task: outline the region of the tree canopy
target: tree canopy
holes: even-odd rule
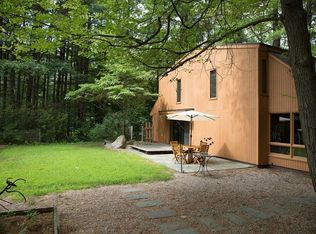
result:
[[[54,0],[1,0],[0,5],[0,94],[1,118],[15,120],[9,113],[12,108],[43,109],[57,109],[66,115],[60,118],[67,127],[66,138],[72,134],[74,129],[83,128],[83,132],[102,120],[104,115],[118,111],[127,112],[125,102],[140,95],[152,96],[154,84],[145,80],[156,78],[161,74],[177,68],[212,47],[220,44],[254,42],[258,42],[281,46],[289,50],[289,56],[294,78],[302,120],[310,168],[316,189],[316,107],[316,80],[312,53],[316,54],[316,3],[311,0],[247,0],[243,1],[237,0],[224,1],[220,0],[139,0],[135,1],[127,0]],[[139,113],[149,112],[148,103],[141,106],[148,106]],[[76,101],[67,103],[64,99],[68,92],[67,98]],[[8,126],[0,125],[0,129],[4,129]]]

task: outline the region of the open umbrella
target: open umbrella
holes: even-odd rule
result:
[[[195,111],[183,111],[185,112],[180,112],[172,114],[167,115],[167,117],[169,120],[188,121],[190,122],[190,146],[192,142],[192,122],[195,121],[216,120],[216,116],[208,114]]]

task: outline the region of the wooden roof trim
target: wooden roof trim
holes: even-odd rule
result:
[[[188,111],[195,110],[195,108],[182,108],[180,109],[171,109],[161,110],[160,109],[159,114],[163,114],[167,113],[166,114],[170,112],[177,112]]]
[[[291,68],[289,64],[283,61],[272,53],[268,53],[268,56],[275,60],[283,65],[285,65],[291,72]]]

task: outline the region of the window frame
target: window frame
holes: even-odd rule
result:
[[[218,95],[217,94],[218,89],[217,91],[217,74],[216,69],[212,70],[210,72],[210,86],[209,93],[210,91],[209,98],[212,99],[217,99]],[[214,83],[213,79],[215,79],[215,89],[212,84],[213,83]],[[215,96],[214,94],[215,91]]]
[[[182,95],[182,83],[181,79],[177,79],[176,82],[176,87],[177,85],[176,92],[176,101],[177,103],[181,103]]]
[[[305,145],[295,144],[294,137],[294,118],[295,114],[300,114],[297,112],[279,112],[275,113],[269,113],[269,155],[284,158],[301,161],[305,161],[308,159],[307,158],[303,156],[299,156],[295,155],[295,149],[306,149]],[[271,115],[273,115],[274,114],[290,114],[290,143],[275,142],[271,141]],[[291,150],[289,154],[284,154],[273,152],[271,152],[271,146],[274,146],[287,147]]]

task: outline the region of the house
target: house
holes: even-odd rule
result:
[[[236,45],[219,46],[206,51],[194,60],[160,78],[159,83],[159,96],[151,111],[153,130],[153,138],[154,142],[168,143],[172,140],[177,140],[185,144],[189,142],[189,123],[181,121],[169,121],[165,115],[180,111],[193,110],[219,116],[215,121],[201,121],[193,122],[192,131],[192,144],[198,145],[200,140],[206,137],[212,137],[214,142],[210,149],[210,153],[221,157],[253,164],[263,167],[271,164],[304,171],[308,171],[305,148],[299,116],[295,87],[290,67],[282,49],[262,44],[234,44]]]

